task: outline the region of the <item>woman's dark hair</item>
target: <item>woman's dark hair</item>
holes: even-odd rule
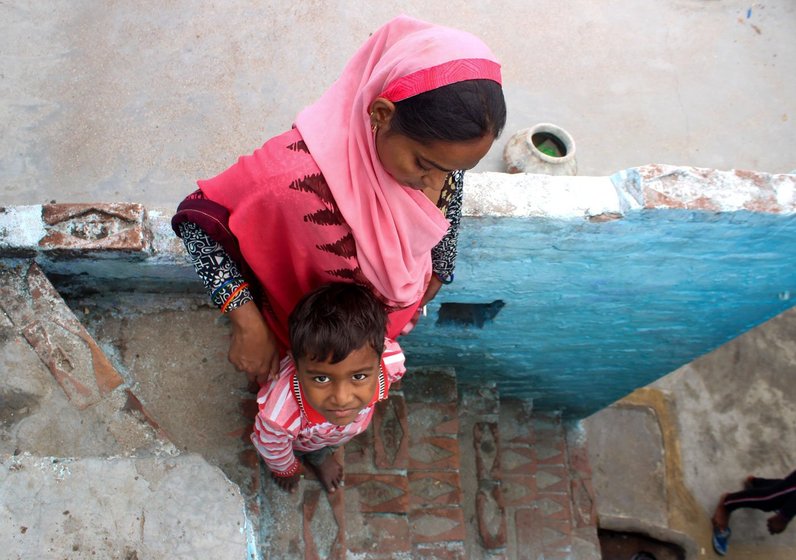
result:
[[[495,81],[484,79],[477,79],[458,82],[416,95],[395,103],[395,112],[390,124],[391,129],[416,141],[423,143],[437,140],[454,142],[478,139],[490,132],[496,139],[503,130],[506,120],[506,107],[502,87]]]
[[[290,315],[288,321],[291,349],[295,362],[304,357],[317,361],[328,361],[333,364],[342,361],[352,352],[368,343],[379,356],[383,353],[387,319],[387,314],[384,307],[366,287],[348,283],[330,283],[308,293],[300,300]]]

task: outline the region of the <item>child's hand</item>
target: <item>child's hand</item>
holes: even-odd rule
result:
[[[254,302],[247,303],[229,312],[232,327],[228,359],[237,370],[245,372],[250,381],[256,380],[260,385],[277,376],[279,371],[279,355],[278,346],[274,335],[268,327]]]
[[[272,473],[272,478],[281,489],[286,491],[292,493],[296,492],[301,476],[300,472],[299,472],[289,477],[279,477]]]
[[[767,526],[770,534],[772,535],[782,533],[788,525],[789,521],[784,518],[779,512],[771,517],[767,521]]]

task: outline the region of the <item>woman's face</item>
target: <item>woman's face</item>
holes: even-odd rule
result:
[[[467,170],[473,168],[486,154],[494,142],[494,137],[489,135],[469,141],[459,142],[433,141],[429,143],[421,143],[401,134],[391,132],[388,124],[376,130],[376,148],[379,159],[385,170],[399,183],[414,189],[438,191],[442,189],[445,179],[449,173],[455,170]]]
[[[377,125],[375,136],[376,149],[380,162],[386,171],[400,184],[428,193],[441,190],[447,175],[454,170],[467,170],[473,168],[487,153],[496,138],[490,134],[473,140],[458,142],[451,142],[438,140],[427,143],[421,143],[391,129],[391,122],[395,109],[394,103],[378,97],[370,107],[371,124]]]

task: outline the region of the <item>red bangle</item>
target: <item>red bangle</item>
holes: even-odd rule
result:
[[[236,288],[222,306],[221,311],[222,314],[226,312],[226,310],[230,304],[241,291],[249,286],[248,282],[244,282]]]

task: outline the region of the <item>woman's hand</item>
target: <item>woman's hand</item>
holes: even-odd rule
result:
[[[245,372],[250,381],[256,381],[261,385],[278,375],[279,369],[279,351],[276,339],[272,332],[267,325],[255,303],[250,301],[228,313],[231,323],[231,339],[228,355],[228,359],[237,370]]]
[[[440,289],[443,284],[439,279],[436,274],[432,274],[429,283],[420,303],[420,307],[421,309],[436,296]]]

